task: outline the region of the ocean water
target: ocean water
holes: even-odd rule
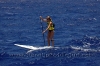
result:
[[[0,0],[0,66],[100,66],[100,1],[98,0]],[[39,17],[39,16],[43,16],[43,18],[45,18],[49,15],[50,16],[55,24],[55,33],[54,37],[55,43],[55,47],[49,47],[47,46],[47,42],[45,42],[45,46],[42,32],[41,27],[41,21]],[[24,45],[25,46],[30,48],[27,48],[29,49],[17,46],[16,46],[16,44]],[[45,29],[47,26],[43,21],[43,28]],[[47,31],[44,35],[46,41]]]

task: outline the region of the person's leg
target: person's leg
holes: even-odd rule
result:
[[[47,42],[48,40],[48,46],[50,46],[50,33],[52,32],[48,31]]]
[[[53,47],[54,45],[54,38],[53,40],[54,35],[54,31],[51,31],[50,37],[52,44]]]

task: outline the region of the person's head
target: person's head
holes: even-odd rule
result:
[[[47,16],[47,22],[52,21],[50,17],[51,16]]]

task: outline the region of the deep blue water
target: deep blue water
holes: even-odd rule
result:
[[[100,66],[100,1],[98,0],[12,0],[0,0],[0,66]],[[55,24],[55,37],[54,35],[55,43],[55,47],[60,47],[58,48],[46,49],[42,50],[38,50],[27,53],[28,49],[23,48],[15,46],[14,44],[18,44],[34,46],[44,46],[43,38],[41,28],[40,20],[39,16],[43,16],[45,19],[47,15],[51,16],[52,19]],[[46,24],[44,23],[43,22],[43,26],[44,30],[46,28]],[[46,39],[46,34],[48,33],[45,33],[45,41]],[[47,41],[46,44],[47,46]]]

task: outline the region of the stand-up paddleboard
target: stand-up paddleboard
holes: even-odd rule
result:
[[[32,51],[37,50],[47,49],[54,48],[52,46],[48,46],[40,47],[36,47],[28,45],[26,45],[14,44],[14,45],[24,48],[31,50],[34,50]]]
[[[30,49],[26,52],[29,53],[36,50],[40,50],[47,49],[56,48],[56,49],[60,47],[58,47],[46,46],[40,47],[36,47],[28,45],[15,44],[13,44],[19,47],[28,49]]]

